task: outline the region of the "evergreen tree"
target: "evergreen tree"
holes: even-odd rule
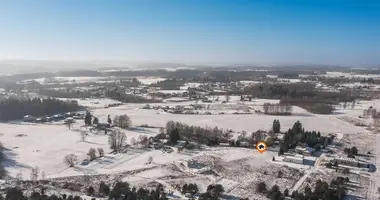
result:
[[[84,121],[86,126],[91,126],[92,122],[92,117],[90,112],[88,111],[87,110]]]
[[[107,120],[108,124],[112,125],[110,124],[112,124],[112,120],[110,115],[108,115]]]
[[[95,125],[99,123],[99,119],[96,117],[94,117],[93,122],[94,126]]]
[[[93,187],[91,185],[87,190],[88,197],[89,196],[93,196],[95,191]]]
[[[280,121],[275,119],[273,122],[272,129],[273,132],[276,133],[280,133],[281,125],[280,126]]]
[[[179,142],[177,141],[180,140],[179,130],[176,128],[170,133],[169,138],[170,144],[175,145]]]

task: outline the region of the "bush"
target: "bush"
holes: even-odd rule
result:
[[[99,193],[100,195],[104,195],[108,196],[108,195],[110,191],[110,186],[106,184],[102,181],[101,181],[99,185]]]
[[[92,161],[96,159],[96,150],[94,148],[90,148],[89,152],[88,153],[89,158],[90,156],[90,161]]]
[[[89,196],[93,196],[95,191],[93,187],[91,185],[87,190],[88,197]]]
[[[97,149],[98,151],[99,157],[103,157],[104,156],[104,152],[103,148],[99,148]]]
[[[261,193],[263,193],[267,191],[266,184],[263,182],[261,182],[257,184],[256,188],[256,192]]]
[[[78,157],[77,156],[73,154],[68,154],[70,155],[65,156],[64,161],[64,163],[68,165],[70,167],[74,167],[76,162],[78,161]]]

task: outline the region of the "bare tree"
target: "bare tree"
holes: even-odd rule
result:
[[[263,106],[264,113],[266,113],[267,114],[269,110],[270,104],[268,103],[264,103]]]
[[[285,110],[287,113],[291,113],[292,111],[292,106],[289,104],[285,104]]]
[[[89,186],[91,183],[91,176],[89,175],[91,175],[89,171],[84,171],[83,181],[84,181],[85,186]]]
[[[127,128],[131,126],[132,124],[132,122],[130,118],[126,115],[123,115],[119,116],[115,116],[114,119],[114,124],[119,127],[122,128]]]
[[[20,185],[23,180],[23,176],[21,172],[18,172],[16,176],[16,181],[17,185]]]
[[[162,126],[160,129],[159,127],[159,134],[165,134],[165,130]]]
[[[380,118],[376,117],[374,117],[373,119],[372,117],[374,129],[377,131],[379,129],[380,125]]]
[[[88,153],[88,157],[89,156],[91,161],[95,160],[96,158],[96,152],[95,148],[90,148]]]
[[[238,137],[239,140],[245,140],[247,135],[247,132],[246,131],[242,131],[240,135]]]
[[[110,147],[113,151],[117,153],[121,151],[124,146],[127,139],[126,135],[125,133],[118,130],[114,130],[109,136],[109,143]]]
[[[87,134],[85,130],[80,130],[81,141],[84,142],[86,141]]]
[[[148,159],[147,164],[151,164],[153,161],[153,157],[151,155]]]
[[[72,125],[75,123],[75,119],[71,118],[67,118],[69,119],[66,119],[64,123],[65,123],[68,128],[71,129]]]
[[[225,101],[228,102],[229,102],[231,98],[230,95],[225,95]]]
[[[70,155],[65,156],[64,161],[64,163],[68,165],[70,167],[74,167],[76,162],[78,161],[78,157],[77,156],[73,154],[68,154]]]
[[[149,145],[149,141],[147,137],[148,136],[140,135],[139,138],[139,142],[143,147],[147,147]]]
[[[130,143],[133,147],[136,147],[138,143],[137,142],[136,138],[132,137],[134,138],[131,138]]]
[[[31,180],[36,182],[38,180],[39,170],[38,166],[37,166],[31,169]]]
[[[41,176],[41,180],[45,180],[46,179],[46,175],[44,171],[42,171]]]
[[[99,157],[103,157],[104,156],[104,152],[103,148],[99,148],[97,149],[98,151]]]

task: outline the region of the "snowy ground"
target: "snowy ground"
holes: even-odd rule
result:
[[[302,123],[306,130],[316,130],[328,133],[354,133],[366,131],[362,127],[358,127],[338,119],[337,118],[338,115],[319,115],[311,114],[300,108],[294,106],[294,115],[290,116],[274,116],[259,114],[237,115],[183,115],[166,113],[160,110],[148,110],[140,109],[141,105],[129,104],[112,108],[102,109],[102,108],[94,110],[93,113],[95,116],[99,117],[100,121],[105,121],[109,113],[111,116],[123,114],[127,114],[132,120],[135,125],[147,124],[158,127],[164,127],[169,120],[178,121],[192,125],[207,126],[211,127],[216,126],[226,129],[230,129],[238,131],[244,130],[248,132],[251,132],[259,130],[269,130],[271,127],[274,119],[280,119],[282,130],[286,130],[292,127],[294,123],[298,120]],[[183,105],[180,103],[174,103],[170,105]]]
[[[138,81],[145,85],[149,85],[155,83],[166,80],[165,78],[153,77],[135,77],[139,80]]]
[[[182,153],[175,152],[168,154],[159,150],[137,149],[130,149],[127,153],[119,154],[110,154],[108,138],[103,132],[95,133],[89,133],[85,142],[80,141],[80,126],[84,123],[79,120],[70,131],[66,125],[53,124],[39,124],[31,125],[12,123],[0,123],[0,140],[7,150],[5,152],[8,158],[5,167],[13,177],[20,171],[25,179],[29,179],[31,168],[37,166],[50,178],[55,178],[71,176],[111,174],[120,175],[122,179],[140,185],[147,184],[151,182],[158,182],[174,190],[174,195],[181,196],[175,187],[184,183],[196,183],[203,191],[210,183],[222,183],[230,196],[254,197],[260,199],[266,199],[254,193],[257,182],[265,181],[268,188],[277,183],[282,191],[286,188],[292,189],[303,176],[307,180],[310,174],[319,172],[308,166],[285,163],[281,161],[272,162],[272,157],[277,154],[277,150],[269,151],[262,154],[253,149],[233,148],[211,148],[200,151],[186,151]],[[259,114],[243,115],[182,115],[165,113],[159,110],[148,110],[140,109],[144,104],[130,104],[109,108],[104,108],[105,105],[117,102],[107,99],[90,99],[86,100],[78,100],[80,104],[90,107],[93,115],[98,116],[101,122],[105,122],[109,113],[112,117],[116,115],[127,114],[132,120],[133,127],[125,131],[129,142],[132,137],[137,138],[141,135],[152,136],[158,134],[158,129],[136,127],[143,124],[159,127],[164,127],[168,120],[179,121],[191,125],[196,125],[212,127],[216,126],[220,128],[251,132],[259,130],[269,130],[274,119],[280,119],[282,130],[287,130],[298,120],[302,123],[306,130],[315,130],[324,133],[335,133],[345,141],[357,141],[349,143],[357,146],[364,151],[360,146],[374,146],[375,159],[380,155],[377,151],[378,137],[363,127],[356,126],[338,118],[346,116],[356,118],[362,114],[362,109],[367,108],[371,105],[375,106],[380,105],[380,101],[362,101],[352,109],[338,108],[335,114],[329,115],[319,115],[311,114],[301,108],[293,107],[293,116],[272,116]],[[64,156],[72,153],[78,155],[81,161],[86,158],[89,148],[104,148],[106,155],[86,165],[77,164],[75,168],[68,168],[63,162]],[[234,96],[228,104],[216,103],[211,104],[210,108],[219,110],[235,108],[237,104],[241,106],[240,97]],[[244,102],[244,105],[260,108],[265,102],[278,102],[274,100],[256,99],[251,102]],[[376,185],[380,179],[374,176],[368,184],[373,198],[377,196]],[[197,160],[202,168],[193,168],[186,164],[191,160]],[[188,105],[196,102],[184,102],[182,103],[162,103],[156,105]],[[286,176],[278,178],[278,170],[283,171]],[[154,159],[152,164],[145,164],[150,156]],[[364,138],[368,139],[374,142],[365,142]],[[380,161],[380,157],[372,162]],[[370,135],[376,138],[366,137]],[[300,186],[305,185],[301,181]],[[140,171],[131,173],[136,170]]]
[[[111,99],[106,98],[102,99],[90,99],[92,98],[81,99],[73,98],[69,99],[63,98],[59,98],[62,100],[73,100],[77,101],[79,105],[87,107],[91,109],[102,108],[103,108],[111,104],[115,104],[120,103],[122,102]]]
[[[350,77],[354,78],[352,77],[368,78],[380,78],[380,75],[376,74],[355,74],[340,72],[326,72],[326,74],[323,74],[319,76],[335,77],[339,77],[343,76],[346,77]]]

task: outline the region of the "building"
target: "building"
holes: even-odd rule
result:
[[[332,164],[333,163],[337,162],[338,164],[350,166],[357,167],[359,167],[359,162],[358,160],[354,158],[344,157],[337,157],[339,158],[335,158],[332,160]]]
[[[304,147],[306,148],[300,147],[296,147],[295,150],[296,153],[303,155],[312,155],[315,151],[316,150],[310,147]]]
[[[288,156],[284,156],[286,157],[282,160],[285,162],[293,163],[298,164],[302,164],[304,163],[304,159],[302,155],[302,157]]]
[[[37,119],[33,116],[29,115],[25,115],[24,117],[24,121],[27,122],[33,122]]]

